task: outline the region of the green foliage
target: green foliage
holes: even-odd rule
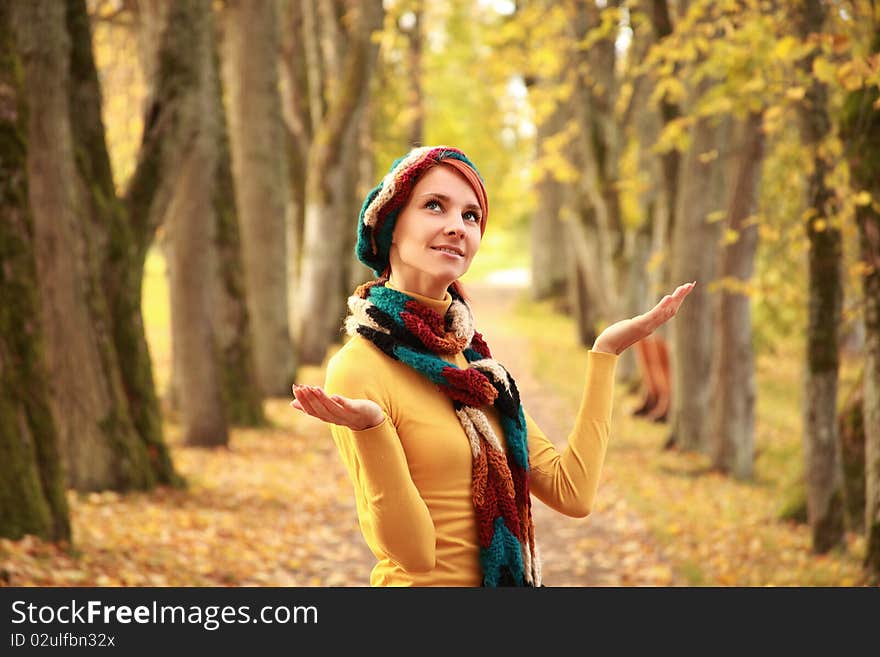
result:
[[[514,69],[499,65],[498,55],[487,44],[499,29],[504,18],[488,7],[475,7],[470,3],[457,0],[447,3],[423,3],[423,42],[421,82],[425,115],[424,144],[449,144],[463,149],[480,170],[489,191],[491,231],[525,222],[530,212],[531,198],[528,192],[529,131],[524,102],[509,88]],[[410,9],[408,2],[398,2],[389,7],[381,40],[383,47],[374,98],[374,130],[376,181],[387,172],[392,162],[412,146],[407,142],[414,110],[410,98],[413,75],[407,49],[409,43],[397,24]]]

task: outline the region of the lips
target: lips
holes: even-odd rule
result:
[[[432,246],[431,249],[446,253],[449,255],[454,255],[460,257],[464,257],[464,252],[458,247],[450,245],[441,245],[437,246]]]

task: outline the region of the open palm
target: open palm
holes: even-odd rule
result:
[[[684,299],[695,286],[695,282],[680,285],[671,295],[666,295],[650,310],[645,313],[629,319],[619,321],[609,326],[601,332],[594,343],[593,350],[619,354],[636,342],[650,335],[663,324],[675,315]]]
[[[338,395],[328,396],[324,390],[317,386],[294,385],[292,387],[295,399],[290,405],[312,416],[327,422],[348,427],[356,431],[362,430],[376,426],[384,420],[384,414],[381,408],[374,401],[363,399],[351,399]]]

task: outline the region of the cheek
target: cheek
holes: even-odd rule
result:
[[[473,238],[469,240],[469,246],[468,251],[472,257],[477,253],[481,244],[481,236],[478,231],[477,233]]]

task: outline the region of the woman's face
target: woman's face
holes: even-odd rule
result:
[[[389,255],[392,283],[399,288],[434,298],[443,298],[447,287],[466,272],[479,247],[481,239],[481,211],[476,194],[464,177],[451,167],[440,165],[431,168],[418,180],[406,205],[400,212],[394,230]]]

